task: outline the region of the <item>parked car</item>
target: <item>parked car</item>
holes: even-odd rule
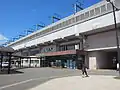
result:
[[[9,62],[3,62],[2,64],[2,68],[8,68],[9,64]],[[0,65],[1,67],[1,62]]]

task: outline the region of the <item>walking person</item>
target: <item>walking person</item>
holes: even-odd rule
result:
[[[83,76],[88,77],[87,71],[86,70],[87,68],[85,64],[83,62],[82,67],[82,76],[85,77]]]

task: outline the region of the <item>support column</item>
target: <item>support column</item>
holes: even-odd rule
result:
[[[81,35],[82,38],[80,40],[80,48],[79,46],[80,50],[84,50],[86,48],[86,44],[87,36],[85,35]]]
[[[9,59],[8,70],[8,74],[10,74],[11,62],[11,58],[12,54],[10,53],[8,53]]]
[[[21,59],[22,66],[23,68],[23,58],[21,58],[22,60]]]
[[[31,59],[30,57],[29,66],[30,68],[31,66]]]
[[[82,50],[83,50],[83,40],[80,41],[79,49]]]
[[[79,64],[78,59],[78,55],[76,53],[76,60],[75,58],[76,64],[76,69],[79,69]]]
[[[39,64],[40,66],[38,67],[41,67],[41,59],[39,57]]]
[[[20,58],[20,69],[21,67],[21,56]]]
[[[3,58],[3,54],[1,52],[1,69],[2,71],[2,66]]]

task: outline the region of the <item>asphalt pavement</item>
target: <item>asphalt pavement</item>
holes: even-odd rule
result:
[[[75,76],[79,76],[81,75],[81,71],[80,70],[66,69],[62,69],[46,68],[25,68],[27,69],[23,69],[17,70],[20,72],[16,73],[7,75],[9,74],[0,74],[0,90],[26,90],[32,88],[41,84],[52,79],[60,77]],[[108,77],[108,75],[112,76],[110,75],[117,76],[118,74],[119,73],[113,70],[95,70],[93,71],[88,71],[88,74],[91,75],[107,75]]]

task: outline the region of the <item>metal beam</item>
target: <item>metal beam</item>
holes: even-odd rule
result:
[[[52,23],[56,22],[55,21],[55,20],[59,20],[61,19],[55,16],[52,16]]]
[[[46,26],[41,24],[36,24],[36,30],[40,29],[39,28],[39,27],[44,28]]]
[[[19,35],[19,38],[26,36],[24,35]]]
[[[27,36],[29,32],[31,33],[35,32],[32,30],[27,30]]]

